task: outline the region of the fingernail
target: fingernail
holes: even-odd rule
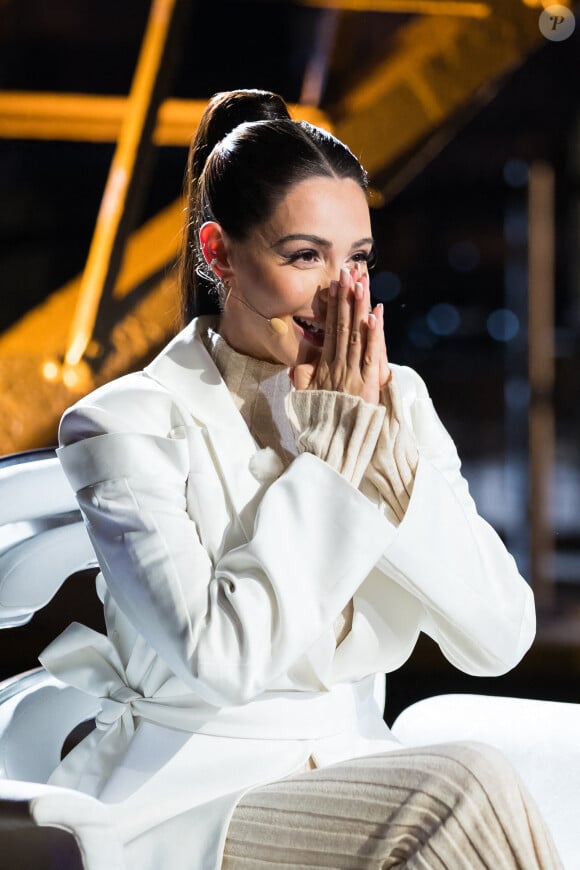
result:
[[[341,270],[340,276],[340,280],[343,285],[348,285],[350,280],[350,274],[348,270],[344,267]]]
[[[384,307],[383,303],[379,303],[377,307],[379,311],[381,318],[384,316]]]
[[[337,294],[337,283],[336,281],[332,281],[330,282],[329,291],[329,295],[334,298]]]
[[[354,286],[355,292],[355,298],[359,300],[363,298],[363,288],[361,283],[360,282],[356,282]]]
[[[374,329],[376,325],[376,318],[374,314],[370,313],[368,317],[368,325],[370,329]]]

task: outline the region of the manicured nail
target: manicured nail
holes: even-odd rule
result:
[[[370,329],[374,329],[376,325],[376,318],[374,314],[370,313],[368,317],[368,325]]]
[[[348,270],[344,267],[342,269],[341,267],[340,279],[340,283],[344,286],[348,286],[348,285],[350,281],[350,274]]]
[[[330,297],[336,297],[337,293],[337,282],[333,280],[330,283],[329,289],[329,293]]]
[[[354,286],[355,293],[355,297],[358,301],[359,300],[363,298],[363,288],[361,283],[360,282],[356,282]]]
[[[381,319],[383,319],[384,315],[384,307],[383,303],[379,303],[377,306],[379,315],[380,315]]]

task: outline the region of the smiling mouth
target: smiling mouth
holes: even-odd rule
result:
[[[322,347],[324,339],[324,325],[316,321],[295,316],[294,315],[293,320],[302,331],[305,339],[317,347]]]

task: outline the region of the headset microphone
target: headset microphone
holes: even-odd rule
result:
[[[288,332],[288,327],[286,323],[281,319],[276,317],[269,320],[270,326],[271,328],[277,335],[282,336],[286,335]]]
[[[249,303],[240,297],[233,294],[231,288],[228,291],[224,304],[224,310],[230,297],[230,295],[258,316],[268,322],[271,329],[275,334],[281,337],[285,336],[288,332],[288,324],[282,319],[277,317],[269,318],[262,314]]]

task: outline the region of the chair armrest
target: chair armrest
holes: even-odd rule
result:
[[[122,847],[117,837],[110,806],[77,791],[40,784],[0,780],[0,834],[2,838],[2,857],[4,862],[6,854],[4,847],[5,842],[18,852],[21,846],[24,854],[26,849],[25,838],[29,837],[38,855],[47,854],[51,856],[65,854],[72,859],[71,870],[121,870],[125,867]],[[16,853],[14,862],[5,866],[27,867]],[[38,863],[29,867],[51,866],[47,864]],[[69,864],[63,862],[52,866],[66,866],[68,870]]]
[[[391,728],[394,734],[406,747],[464,740],[483,742],[500,750],[512,764],[533,797],[551,832],[564,866],[577,868],[580,851],[580,830],[578,826],[578,796],[580,792],[580,755],[578,737],[580,733],[580,704],[480,695],[457,694],[431,697],[415,703],[401,713]]]

